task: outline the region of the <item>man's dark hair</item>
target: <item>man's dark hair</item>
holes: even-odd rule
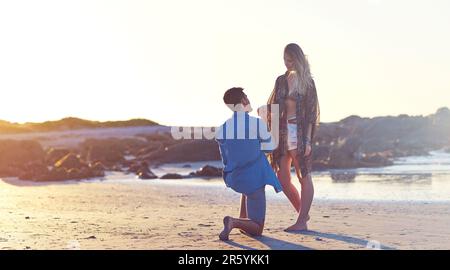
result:
[[[236,105],[241,103],[243,98],[246,96],[244,92],[243,91],[244,89],[240,87],[234,87],[232,88],[227,90],[224,95],[223,98],[225,104],[229,104]]]

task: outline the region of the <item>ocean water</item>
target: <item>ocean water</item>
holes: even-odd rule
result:
[[[312,174],[315,187],[315,199],[324,200],[353,200],[376,201],[402,201],[425,202],[450,202],[450,154],[442,151],[435,151],[426,156],[414,156],[396,159],[393,166],[374,168],[342,169],[319,172]],[[205,162],[168,164],[152,170],[158,175],[170,172],[185,174],[198,169],[205,164],[216,166],[221,166],[221,161]],[[172,184],[181,185],[185,184],[198,185],[207,185],[212,187],[225,188],[221,178],[207,180],[201,179],[177,180],[157,180],[161,184]],[[266,193],[273,198],[285,199],[284,194],[276,194],[269,186]],[[300,188],[299,182],[292,170],[292,181]]]
[[[442,151],[434,151],[428,156],[415,156],[396,159],[394,165],[380,168],[363,168],[348,170],[334,170],[326,172],[322,172],[315,175],[314,180],[316,192],[316,198],[327,199],[354,200],[372,200],[395,201],[450,202],[450,154]],[[350,175],[349,179],[339,180],[333,180],[332,175]]]
[[[313,179],[315,190],[315,200],[371,201],[370,202],[384,201],[418,202],[423,203],[450,202],[450,154],[442,151],[435,151],[426,156],[415,156],[396,159],[393,166],[374,168],[367,168],[332,170],[313,173]],[[234,192],[227,189],[221,177],[209,179],[195,178],[176,180],[138,180],[135,175],[118,172],[108,172],[105,178],[94,180],[84,180],[80,182],[116,182],[143,185],[193,185],[205,188],[216,188],[221,189],[225,192]],[[187,175],[207,164],[218,167],[223,166],[219,160],[209,162],[179,163],[167,164],[151,170],[157,175],[161,176],[167,173],[176,173]],[[9,179],[1,179],[5,182],[20,186],[53,185],[65,185],[76,184],[81,181],[68,181],[53,183],[39,183]],[[272,187],[266,187],[266,194],[273,199],[287,200],[283,193],[275,193]],[[300,190],[300,185],[293,170],[292,173],[292,181]]]

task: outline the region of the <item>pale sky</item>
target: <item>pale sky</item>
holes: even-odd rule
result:
[[[242,1],[238,0],[142,1],[129,0],[81,1],[16,1],[0,1],[0,119],[17,122],[53,120],[69,116],[98,120],[122,120],[132,118],[146,118],[168,125],[218,125],[231,114],[221,100],[225,90],[234,86],[241,86],[245,88],[254,108],[265,103],[273,87],[276,77],[284,72],[283,49],[286,43],[297,42],[308,56],[317,87],[323,122],[336,121],[353,114],[367,117],[406,114],[416,115],[433,113],[440,107],[450,105],[450,1],[444,0],[421,1],[387,0]]]

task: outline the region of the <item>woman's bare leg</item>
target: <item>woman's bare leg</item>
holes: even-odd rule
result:
[[[297,158],[297,151],[295,150],[290,150],[289,152],[291,156],[292,160],[292,163],[294,166],[296,173],[298,179],[300,184],[302,183],[302,177],[300,165],[300,161]],[[300,196],[300,205],[299,209],[301,209],[303,198],[304,197]],[[307,222],[310,218],[309,214],[308,213],[306,220]],[[303,190],[303,185],[302,187],[302,192]],[[299,211],[298,212],[299,214]]]
[[[288,151],[290,156],[292,160],[292,165],[294,165],[294,168],[298,179],[300,180],[301,178],[301,171],[299,163],[296,157],[297,155],[297,149],[293,149]],[[299,207],[297,211],[297,213],[299,213],[301,208],[301,204],[302,200],[300,195],[300,200]]]
[[[307,222],[309,218],[309,213],[312,203],[314,195],[314,188],[312,180],[311,174],[307,174],[306,177],[302,178],[301,181],[302,190],[301,191],[302,197],[302,201],[301,210],[297,220],[295,224],[286,229],[286,231],[308,230],[307,229]]]
[[[225,241],[229,240],[229,235],[233,228],[238,228],[253,236],[257,236],[261,235],[264,227],[264,224],[259,224],[251,220],[247,219],[234,218],[227,216],[225,216],[223,221],[224,225],[224,229],[223,230],[220,234],[219,236],[220,240]]]
[[[289,200],[296,210],[298,212],[300,212],[300,196],[296,187],[292,184],[291,179],[291,173],[290,171],[292,159],[290,155],[286,154],[286,155],[282,156],[280,162],[280,167],[278,173],[278,177],[282,186],[283,190],[283,191]]]
[[[302,178],[300,165],[299,160],[298,162],[296,155],[297,157],[297,151],[296,149],[294,150],[289,150],[289,153],[292,159],[292,163],[294,166],[298,180],[300,181]]]

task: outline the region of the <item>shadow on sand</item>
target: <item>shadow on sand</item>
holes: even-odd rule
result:
[[[367,247],[368,245],[372,247],[377,244],[377,242],[373,242],[373,246],[368,240],[340,234],[329,233],[314,231],[300,231],[296,232],[289,232],[287,233],[293,234],[297,234],[313,236],[323,238],[339,241],[355,245],[358,245],[363,247]],[[379,248],[383,250],[395,250],[395,248],[383,245],[380,244]]]
[[[275,250],[312,250],[312,248],[286,241],[266,236],[262,236],[254,237],[246,234],[242,234],[244,235],[262,243],[262,244],[266,245],[268,249]],[[228,244],[234,247],[247,250],[256,250],[258,249],[252,247],[240,244],[230,240],[230,241],[225,242]]]
[[[395,250],[395,248],[387,246],[381,244],[377,247],[377,242],[370,243],[368,240],[346,235],[313,231],[300,231],[298,232],[288,232],[291,234],[299,234],[303,235],[316,237],[329,239],[343,242],[354,245],[357,245],[364,248],[377,248],[384,250]],[[245,234],[244,235],[262,243],[262,244],[266,245],[268,249],[275,250],[313,250],[312,248],[286,241],[266,236],[261,236],[255,237]],[[226,242],[226,243],[234,247],[247,250],[256,250],[256,248],[241,244],[235,242],[230,240]]]

